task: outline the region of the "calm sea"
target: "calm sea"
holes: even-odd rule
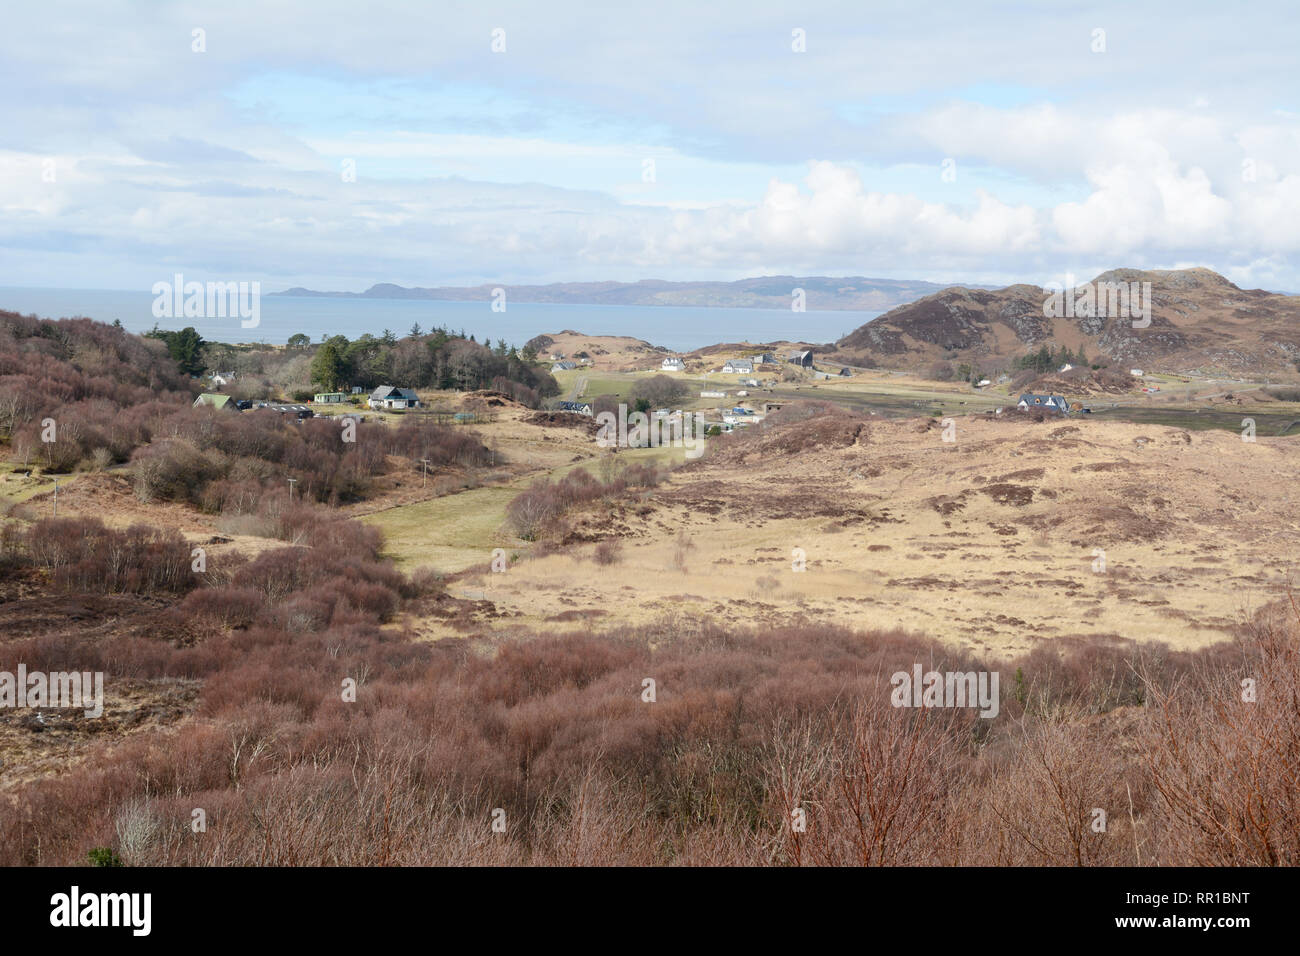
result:
[[[52,318],[83,316],[110,323],[116,318],[131,332],[146,332],[156,324],[163,328],[194,326],[206,340],[281,344],[297,332],[307,334],[314,341],[336,333],[355,338],[366,332],[378,335],[387,329],[402,337],[417,323],[424,329],[440,326],[474,335],[478,341],[503,339],[519,347],[536,335],[571,329],[587,334],[632,336],[669,349],[687,351],[715,343],[742,341],[761,342],[785,340],[830,343],[882,313],[859,311],[805,311],[695,307],[664,307],[509,303],[506,312],[492,312],[489,302],[261,296],[259,326],[245,330],[238,318],[155,319],[152,313],[154,296],[148,291],[76,290],[0,287],[0,309]]]

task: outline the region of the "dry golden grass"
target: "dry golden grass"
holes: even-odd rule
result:
[[[957,442],[944,443],[936,424],[922,420],[871,422],[848,446],[787,455],[754,442],[752,453],[691,465],[641,503],[633,501],[615,513],[577,516],[577,537],[622,536],[626,543],[618,564],[596,565],[591,543],[575,544],[565,553],[519,562],[503,574],[478,574],[453,583],[452,594],[493,602],[502,615],[493,627],[565,629],[575,620],[632,625],[671,614],[742,624],[777,624],[801,619],[864,628],[902,627],[962,645],[1011,652],[1072,635],[1110,635],[1192,648],[1225,639],[1246,612],[1264,604],[1289,577],[1300,536],[1300,514],[1292,497],[1300,474],[1300,448],[1284,439],[1243,443],[1237,435],[1105,422],[1036,423],[958,419]],[[806,572],[793,571],[794,548],[806,553]],[[1095,548],[1105,550],[1105,573],[1094,572]],[[678,535],[692,542],[683,555]]]

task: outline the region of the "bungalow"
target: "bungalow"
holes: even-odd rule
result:
[[[1061,414],[1069,414],[1070,407],[1068,402],[1063,396],[1028,393],[1022,393],[1017,404],[1017,409],[1026,410],[1039,408]]]
[[[727,395],[725,391],[715,390],[705,390],[700,392],[700,397],[705,398],[723,398]]]
[[[334,404],[346,402],[346,395],[341,392],[324,392],[314,394],[314,402],[318,404]]]
[[[571,401],[562,401],[558,403],[557,410],[559,411],[591,416],[593,415],[593,408],[591,403]]]
[[[728,359],[721,369],[724,374],[752,374],[754,370],[754,364],[752,360],[744,359]]]
[[[225,394],[207,393],[203,393],[198,396],[191,407],[211,406],[209,407],[233,410],[238,410],[237,404],[230,395]]]
[[[376,409],[394,409],[415,408],[422,407],[415,390],[391,386],[381,385],[372,392],[368,401],[369,407]]]
[[[677,372],[684,371],[685,367],[683,359],[675,356],[673,357],[665,358],[661,364],[661,371],[670,372]]]
[[[793,351],[787,355],[787,362],[804,367],[812,368],[813,364],[813,353],[809,350]]]
[[[573,370],[577,368],[577,364],[571,361],[566,360],[555,362],[552,366],[550,371],[553,373],[555,372]]]

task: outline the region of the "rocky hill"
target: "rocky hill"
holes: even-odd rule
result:
[[[1020,284],[997,290],[952,287],[894,309],[835,343],[841,359],[859,364],[912,369],[940,359],[978,363],[985,368],[997,367],[1044,345],[1086,348],[1088,356],[1118,364],[1173,371],[1204,371],[1292,376],[1300,369],[1300,298],[1261,290],[1244,290],[1209,269],[1161,271],[1113,270],[1076,289],[1054,295],[1039,287]],[[1118,292],[1134,290],[1127,309]]]

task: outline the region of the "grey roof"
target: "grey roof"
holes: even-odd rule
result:
[[[1069,406],[1068,400],[1059,395],[1028,393],[1021,393],[1017,404],[1024,403],[1029,406],[1054,407],[1068,410]]]
[[[413,389],[384,385],[376,388],[371,394],[370,398],[373,400],[382,400],[395,398],[399,398],[409,400],[418,400],[418,395]]]

